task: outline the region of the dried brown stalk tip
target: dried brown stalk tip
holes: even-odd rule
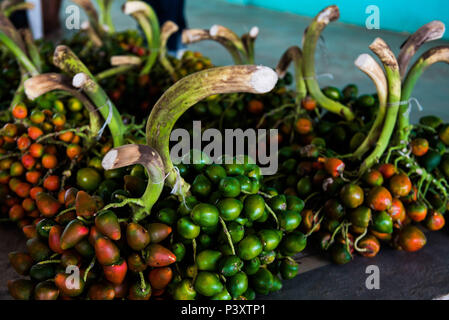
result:
[[[340,16],[339,8],[335,5],[330,6],[324,9],[317,15],[316,20],[317,22],[322,23],[327,25],[330,22],[337,20]]]
[[[395,70],[399,68],[396,58],[394,54],[388,45],[384,40],[380,38],[376,38],[373,42],[369,47],[377,56],[381,59],[382,63]]]
[[[122,8],[123,12],[127,15],[131,15],[141,12],[147,15],[149,13],[147,4],[141,1],[129,1],[125,3]]]
[[[139,65],[143,62],[142,61],[139,57],[133,56],[112,56],[110,62],[112,66],[131,65]]]
[[[164,166],[161,158],[158,153],[154,149],[150,147],[145,145],[140,145],[132,144],[118,147],[111,150],[105,155],[102,161],[102,165],[105,170],[109,170],[137,164],[141,164],[147,166],[152,163],[158,167],[163,171]]]
[[[285,51],[278,64],[276,68],[276,73],[278,74],[279,78],[283,78],[285,75],[292,61],[303,58],[302,57],[302,53],[301,49],[297,46],[292,46]]]

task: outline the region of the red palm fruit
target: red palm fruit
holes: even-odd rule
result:
[[[19,197],[23,198],[27,198],[30,194],[31,186],[30,184],[25,182],[21,182],[15,187],[14,191]]]
[[[28,136],[33,140],[35,140],[42,136],[44,134],[42,130],[40,128],[33,126],[31,127],[29,127],[27,131],[28,132]]]
[[[416,202],[408,205],[406,210],[408,217],[412,220],[416,222],[420,222],[424,220],[426,218],[428,210],[427,206],[424,203],[420,202]]]
[[[399,199],[396,198],[392,200],[392,204],[390,208],[388,209],[388,213],[392,218],[394,222],[398,222],[400,223],[404,221],[406,216],[406,212],[405,208],[403,204]]]
[[[159,290],[165,288],[171,281],[173,276],[173,272],[171,268],[169,267],[163,267],[161,268],[157,268],[150,271],[148,276],[152,289],[156,289]]]
[[[10,220],[15,221],[17,221],[24,218],[25,216],[25,212],[21,205],[17,204],[13,206],[12,206],[9,211],[9,216]]]
[[[401,198],[402,202],[406,204],[409,204],[417,201],[418,195],[418,191],[416,187],[413,184],[412,189],[408,195],[406,196]]]
[[[55,225],[53,226],[52,226],[49,232],[48,243],[49,246],[52,251],[61,254],[65,251],[61,248],[60,241],[63,230],[61,226],[59,225]]]
[[[80,220],[76,219],[70,222],[65,228],[61,236],[60,241],[60,246],[62,250],[66,250],[73,247],[80,241],[89,234],[89,228],[83,224]]]
[[[53,169],[57,166],[58,162],[58,161],[55,155],[51,154],[44,154],[41,161],[42,162],[42,166],[47,169]]]
[[[82,148],[77,144],[70,144],[68,147],[67,145],[66,154],[70,159],[74,159],[80,156],[82,151]]]
[[[425,225],[428,229],[432,231],[436,231],[441,229],[443,228],[445,224],[445,220],[444,216],[440,213],[435,211],[432,211],[427,217],[425,221]]]
[[[81,257],[76,251],[72,250],[67,250],[63,252],[61,256],[61,265],[65,268],[67,268],[69,266],[76,266],[80,267],[81,265],[82,259]]]
[[[17,119],[24,119],[27,117],[28,113],[27,107],[22,103],[18,103],[20,104],[15,105],[12,110],[12,115]]]
[[[79,144],[81,140],[80,136],[76,135],[75,135],[71,141],[72,144]]]
[[[121,231],[119,222],[117,217],[114,212],[109,210],[103,212],[96,216],[95,221],[95,225],[97,230],[108,237],[113,240],[119,240],[121,237]]]
[[[12,123],[6,123],[3,127],[2,129],[3,135],[7,137],[12,138],[16,136],[19,130],[17,125]]]
[[[303,108],[308,111],[313,111],[316,107],[316,100],[309,96],[307,96],[307,97],[303,99],[301,103]]]
[[[45,114],[41,111],[37,109],[35,109],[31,112],[30,117],[31,123],[38,124],[42,123],[45,119]]]
[[[51,300],[57,300],[59,296],[59,291],[55,284],[53,280],[49,279],[48,279],[37,284],[34,290],[34,299],[37,300],[42,300],[46,301]]]
[[[324,168],[328,174],[335,178],[339,176],[343,173],[345,166],[344,162],[341,160],[337,158],[326,158],[324,164]]]
[[[33,281],[24,279],[18,279],[16,280],[9,280],[7,286],[8,284],[8,290],[10,294],[14,299],[19,300],[30,300],[34,286],[34,285]]]
[[[73,274],[59,273],[55,275],[54,282],[61,294],[70,297],[74,297],[78,296],[83,292],[85,284],[83,279],[79,274],[78,276],[75,271]]]
[[[139,254],[134,252],[129,255],[127,259],[128,265],[130,270],[136,273],[141,272],[143,272],[147,267],[146,263]]]
[[[10,175],[14,177],[22,176],[25,170],[21,162],[16,161],[12,163],[10,169]]]
[[[27,240],[26,244],[28,251],[28,252],[34,261],[37,262],[42,261],[49,257],[52,253],[48,246],[38,238],[36,237],[28,240]]]
[[[35,166],[36,162],[35,158],[33,157],[28,153],[27,153],[22,156],[21,161],[26,170],[30,170]]]
[[[90,196],[87,192],[83,191],[78,191],[75,201],[76,212],[77,216],[82,216],[80,217],[89,218],[91,217],[98,211],[97,204],[94,198]]]
[[[406,225],[400,232],[398,240],[398,243],[403,250],[408,252],[412,252],[420,250],[426,243],[426,238],[424,234],[420,229],[415,226],[411,225]]]
[[[62,225],[66,225],[67,224],[73,220],[76,219],[76,214],[72,209],[71,211],[67,211],[61,214],[61,213],[54,217],[55,222]]]
[[[4,159],[0,161],[0,170],[10,170],[10,168],[12,164],[15,161],[11,158],[6,158],[8,159]]]
[[[377,254],[380,250],[380,244],[378,240],[375,236],[371,235],[367,235],[361,239],[358,244],[358,247],[363,250],[358,252],[365,257],[369,257],[371,258],[377,255]]]
[[[313,128],[313,126],[311,120],[307,118],[299,118],[295,124],[295,128],[298,133],[302,135],[305,135],[311,132]]]
[[[74,133],[70,131],[69,131],[62,133],[58,135],[58,138],[62,141],[69,143],[73,138],[74,137]]]
[[[127,242],[130,247],[134,250],[138,251],[144,249],[150,242],[150,235],[146,229],[144,227],[137,223],[132,222],[127,225],[126,234]]]
[[[50,191],[55,191],[59,189],[60,185],[60,181],[59,177],[55,175],[51,175],[44,179],[43,185],[45,189],[46,189]]]
[[[64,203],[66,207],[70,207],[75,204],[76,198],[78,191],[78,189],[71,187],[65,191],[64,199]]]
[[[95,283],[90,286],[88,292],[88,296],[90,300],[113,300],[115,297],[115,292],[113,286],[109,283],[103,281],[101,282]]]
[[[43,216],[49,218],[49,217],[53,217],[58,211],[61,206],[61,205],[54,197],[47,193],[41,192],[36,196],[36,203],[39,210]]]
[[[124,280],[126,276],[128,268],[127,265],[126,260],[122,259],[120,261],[112,265],[104,266],[103,267],[104,275],[107,280],[113,284],[121,284]]]
[[[258,100],[254,100],[253,98],[248,104],[248,111],[253,114],[260,114],[262,111],[263,113],[264,106],[262,102]]]
[[[30,197],[34,200],[38,199],[37,198],[37,195],[45,190],[41,187],[34,187],[30,189]]]
[[[17,139],[16,144],[17,142],[17,148],[21,151],[23,151],[30,147],[31,143],[31,142],[30,138],[26,135],[25,134],[23,135]]]
[[[159,223],[152,223],[148,225],[148,230],[150,237],[152,243],[158,243],[164,240],[170,235],[172,231],[171,227],[165,224]]]
[[[126,297],[128,293],[129,287],[129,285],[127,281],[126,280],[119,284],[113,284],[115,294],[115,298],[120,299],[122,299]]]
[[[62,127],[66,122],[66,118],[63,114],[59,113],[55,113],[52,118],[52,123],[57,127]]]
[[[46,147],[45,145],[44,152],[48,154],[57,155],[58,153],[58,151],[55,145],[47,145]]]
[[[22,231],[26,237],[27,239],[31,239],[37,237],[37,231],[35,226],[33,225],[27,225],[23,227],[22,226]]]
[[[388,233],[381,233],[376,231],[372,229],[370,229],[370,233],[373,235],[378,239],[382,241],[387,241],[391,240],[392,236],[392,234]]]
[[[377,170],[369,170],[371,171],[367,171],[363,176],[363,179],[365,183],[369,185],[370,187],[381,186],[383,185],[384,180],[383,176],[381,172]]]
[[[33,218],[37,218],[41,215],[40,214],[39,210],[36,209],[28,213],[28,217]]]
[[[64,202],[65,194],[66,190],[62,189],[64,190],[59,191],[57,197],[57,198],[59,202],[59,203],[64,204],[66,203]]]
[[[415,138],[417,139],[412,140],[410,146],[411,146],[411,150],[414,155],[418,157],[425,155],[428,152],[429,148],[429,144],[427,140],[423,138]]]
[[[402,173],[394,175],[390,180],[389,187],[389,188],[394,197],[403,197],[407,196],[410,192],[412,188],[412,184],[409,178],[406,174]]]
[[[110,265],[114,264],[118,262],[120,258],[120,252],[118,248],[113,241],[105,237],[101,237],[96,240],[95,245],[95,251],[98,262],[102,265]]]
[[[131,300],[149,300],[151,296],[152,292],[151,287],[149,283],[145,281],[145,286],[143,289],[141,286],[141,282],[137,281],[130,286],[128,295],[128,299]]]
[[[36,206],[34,200],[30,199],[32,198],[27,198],[22,201],[22,207],[23,207],[25,211],[30,212],[34,210],[35,210]]]
[[[158,244],[150,244],[147,249],[147,258],[146,262],[148,266],[153,267],[164,267],[176,262],[176,256],[169,250],[162,246]]]
[[[391,206],[392,202],[392,196],[391,194],[386,188],[382,187],[375,187],[370,190],[370,191],[367,198],[367,202],[371,209],[378,211],[384,211],[388,210]]]
[[[8,184],[11,177],[9,173],[5,171],[0,171],[0,184],[6,184],[4,185]]]
[[[8,256],[10,264],[19,275],[28,275],[30,269],[33,265],[34,263],[32,258],[28,253],[18,252],[19,251],[9,252]]]
[[[92,226],[90,229],[89,235],[88,238],[89,243],[93,246],[95,246],[95,244],[96,240],[103,236],[102,235],[95,226]]]
[[[34,158],[41,158],[44,153],[44,147],[42,144],[38,143],[34,143],[30,145],[29,152]]]
[[[34,171],[27,171],[25,174],[25,178],[27,181],[28,182],[32,184],[36,184],[38,183],[41,176],[41,173],[42,172],[33,170]]]
[[[385,163],[387,164],[382,164],[378,169],[382,174],[384,178],[384,179],[388,179],[392,177],[393,175],[397,173],[397,169],[393,164]]]

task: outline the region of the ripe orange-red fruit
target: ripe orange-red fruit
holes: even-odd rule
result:
[[[27,183],[23,182],[22,182],[18,184],[14,191],[18,196],[22,198],[26,198],[28,197],[30,193],[31,185]]]
[[[31,142],[30,138],[26,135],[23,135],[17,139],[17,146],[20,151],[23,151],[26,150],[29,146],[30,148]]]
[[[41,172],[39,171],[27,171],[25,175],[26,181],[32,184],[37,184],[41,176]]]
[[[21,205],[17,204],[16,204],[12,206],[9,211],[9,218],[13,221],[17,221],[25,217],[25,212]]]
[[[312,130],[312,121],[306,118],[299,118],[295,125],[296,129],[297,132],[304,135],[310,133]]]
[[[264,107],[262,102],[258,100],[251,100],[248,105],[248,111],[253,114],[259,114],[262,112],[263,112]]]
[[[309,111],[313,111],[316,107],[316,100],[309,96],[308,96],[302,100],[302,106],[305,110]]]
[[[12,112],[13,116],[17,119],[23,119],[27,117],[28,113],[27,107],[24,104],[20,103],[13,107]]]
[[[39,137],[43,135],[43,131],[39,128],[34,126],[30,127],[29,127],[27,131],[28,131],[28,135],[31,139],[35,140],[39,138]]]
[[[82,151],[82,148],[77,144],[71,144],[67,147],[66,152],[67,156],[71,159],[74,159],[80,155]]]
[[[34,157],[33,157],[28,153],[27,153],[22,156],[21,161],[24,167],[28,170],[32,169],[36,163],[36,161]]]
[[[42,158],[41,162],[42,162],[43,167],[47,169],[54,169],[57,165],[58,162],[56,156],[52,154],[45,154]]]
[[[68,132],[61,133],[58,137],[61,141],[67,142],[71,142],[72,138],[73,140],[74,134],[74,133],[70,131],[66,131]]]
[[[44,188],[50,191],[55,191],[59,189],[60,185],[60,180],[58,176],[53,175],[46,177],[43,183]]]
[[[38,143],[34,143],[30,145],[29,153],[35,158],[39,158],[43,155],[44,151],[44,147],[42,144]]]
[[[416,227],[412,225],[407,225],[400,231],[398,242],[401,248],[405,251],[409,252],[413,252],[421,249],[426,243],[426,238],[424,234],[421,230]]]
[[[21,162],[16,161],[12,163],[10,169],[10,175],[14,177],[21,176],[24,172],[25,169]]]
[[[37,231],[35,226],[33,225],[27,225],[22,227],[22,230],[27,239],[31,239],[37,237]]]
[[[324,167],[327,173],[331,175],[331,176],[335,178],[339,176],[343,172],[345,167],[345,163],[341,160],[337,158],[326,158],[324,163]]]
[[[427,140],[423,138],[415,138],[411,143],[411,150],[414,155],[419,157],[424,155],[428,152],[429,148],[429,144]]]
[[[33,200],[30,198],[25,198],[22,203],[22,207],[23,207],[25,211],[30,212],[34,210],[36,208],[34,200]]]
[[[55,113],[52,118],[52,123],[57,127],[61,127],[65,124],[66,120],[66,118],[63,114],[57,113]]]
[[[397,171],[396,167],[392,164],[386,163],[387,164],[382,164],[378,169],[382,174],[384,178],[384,179],[388,179],[392,177],[393,175],[397,173]]]
[[[18,126],[12,123],[6,123],[3,127],[2,129],[4,136],[12,138],[16,136],[18,132]]]
[[[36,200],[37,195],[45,190],[43,188],[38,186],[39,187],[34,187],[30,189],[30,195],[31,199]]]
[[[78,144],[81,140],[81,138],[77,135],[75,135],[71,141],[71,143],[76,144]]]
[[[389,186],[390,191],[392,192],[393,196],[398,197],[403,197],[407,196],[410,192],[412,188],[412,184],[411,181],[407,175],[403,173],[401,173],[393,176],[390,181]]]

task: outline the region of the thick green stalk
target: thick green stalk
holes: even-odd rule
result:
[[[281,79],[284,77],[291,62],[293,62],[294,66],[295,74],[296,94],[297,92],[296,100],[296,104],[300,106],[301,102],[307,95],[307,90],[305,82],[302,71],[304,61],[302,52],[300,48],[296,46],[292,46],[284,53],[279,62],[276,68],[276,71]]]
[[[126,131],[126,128],[117,109],[104,91],[94,79],[94,77],[88,69],[74,53],[66,46],[58,46],[55,51],[54,56],[54,64],[69,75],[74,77],[78,75],[78,79],[83,81],[74,81],[74,86],[83,88],[87,95],[96,106],[106,122],[110,118],[108,125],[113,138],[114,146],[120,146],[124,144],[124,135]],[[84,74],[84,76],[79,76],[80,74]],[[110,113],[112,110],[112,116]]]
[[[210,40],[215,41],[222,45],[228,51],[232,58],[235,65],[243,64],[243,61],[238,50],[235,47],[230,41],[224,38],[215,36],[211,36],[210,32],[208,30],[200,29],[185,29],[182,34],[182,40],[183,44],[190,44],[206,40]]]
[[[368,54],[361,54],[355,62],[355,65],[372,79],[376,87],[378,95],[379,107],[375,120],[368,134],[362,143],[352,155],[356,159],[361,159],[364,154],[375,144],[381,132],[387,110],[387,97],[388,93],[387,84],[387,80],[382,69],[376,61]]]
[[[32,62],[21,48],[13,41],[1,30],[0,31],[0,42],[2,42],[10,51],[17,59],[20,64],[33,76],[37,75],[40,73],[39,72]]]
[[[106,171],[108,170],[120,168],[137,164],[142,164],[146,169],[149,176],[146,189],[142,197],[137,199],[127,199],[122,203],[127,204],[133,204],[139,207],[133,214],[133,221],[137,222],[143,219],[149,215],[153,206],[159,198],[164,186],[164,182],[165,174],[163,162],[156,150],[148,146],[142,145],[125,145],[111,150],[105,155],[102,161],[102,165]]]
[[[417,60],[408,73],[403,83],[401,100],[405,103],[400,107],[397,131],[396,136],[396,144],[398,145],[407,144],[409,135],[412,128],[409,118],[410,118],[409,101],[416,83],[425,70],[437,62],[444,62],[449,63],[449,46],[441,46],[430,49],[426,52]]]
[[[108,33],[114,33],[115,31],[115,27],[112,21],[111,12],[111,7],[112,1],[110,0],[97,0],[97,2],[99,10],[99,22],[101,26],[107,26],[108,30],[107,29]]]
[[[21,79],[19,86],[14,94],[13,98],[10,104],[10,110],[19,103],[22,102],[25,96],[25,92],[24,85],[25,81],[28,79],[28,75],[24,74],[22,74]]]
[[[137,66],[135,65],[122,65],[120,66],[114,67],[103,71],[99,73],[95,76],[95,78],[97,81],[101,81],[114,76],[125,73],[135,68]]]
[[[146,131],[147,143],[158,151],[162,158],[167,175],[166,184],[172,188],[177,185],[177,195],[182,197],[186,195],[190,186],[175,172],[173,163],[170,158],[170,154],[169,145],[171,132],[176,122],[182,114],[195,104],[209,96],[217,94],[244,92],[256,94],[261,94],[271,91],[277,82],[277,74],[271,69],[266,67],[246,65],[248,66],[234,66],[215,68],[201,71],[186,77],[180,80],[167,90],[154,106],[147,122]]]
[[[319,105],[330,112],[338,114],[351,122],[355,117],[354,113],[346,106],[327,97],[323,94],[316,78],[315,65],[315,53],[317,42],[322,32],[329,22],[337,20],[339,17],[339,9],[335,6],[329,6],[320,12],[306,30],[303,47],[304,59],[304,76],[307,86],[309,92]]]
[[[30,30],[27,29],[23,31],[23,36],[27,49],[27,51],[31,59],[31,60],[38,71],[41,72],[43,67],[43,63],[39,50],[36,45],[33,39],[33,37]]]
[[[383,63],[386,73],[388,84],[388,101],[386,117],[384,123],[379,139],[372,153],[365,159],[360,168],[359,173],[362,174],[364,173],[380,160],[380,159],[389,145],[396,123],[401,99],[401,84],[399,68],[396,58],[386,43],[382,39],[378,38],[370,45],[370,48],[379,58]]]

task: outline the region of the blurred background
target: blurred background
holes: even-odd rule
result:
[[[239,35],[249,31],[251,27],[258,26],[260,31],[256,46],[256,63],[275,67],[284,50],[293,45],[300,45],[304,30],[316,14],[327,5],[335,4],[340,7],[341,18],[327,27],[319,44],[317,62],[317,73],[333,73],[334,80],[324,77],[319,79],[321,86],[329,85],[342,87],[349,83],[356,83],[362,93],[373,93],[375,89],[370,79],[357,69],[353,63],[359,54],[369,52],[368,46],[377,37],[382,37],[396,53],[410,34],[424,24],[433,20],[440,20],[449,25],[449,0],[431,0],[423,2],[418,0],[401,0],[397,1],[381,0],[343,0],[337,1],[314,0],[186,0],[186,15],[188,28],[209,28],[216,23],[230,28]],[[424,74],[414,94],[424,109],[420,114],[415,108],[412,113],[412,121],[417,121],[419,117],[425,114],[435,114],[448,119],[449,115],[448,101],[449,97],[449,65],[437,64]],[[211,57],[213,63],[217,65],[233,64],[230,55],[217,44],[212,42],[202,42],[189,47],[189,49],[200,51]],[[114,22],[120,31],[135,26],[134,20],[122,14],[120,9],[125,0],[116,0],[114,6]],[[379,29],[367,29],[366,24],[374,12],[371,5],[377,6]],[[422,46],[416,57],[432,46],[441,45],[448,45],[449,33],[446,33],[445,38]],[[69,0],[63,0],[60,17],[65,34],[73,32],[64,28],[65,9],[74,3]]]

